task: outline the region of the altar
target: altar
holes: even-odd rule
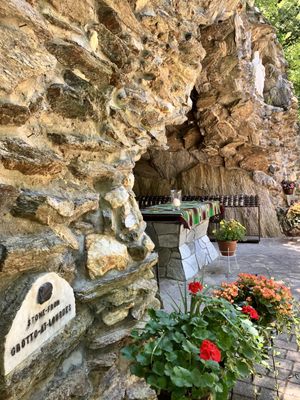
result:
[[[191,201],[181,203],[180,209],[176,210],[171,203],[155,205],[141,210],[144,219],[147,223],[146,233],[150,236],[155,245],[155,249],[158,253],[159,259],[159,264],[158,268],[159,276],[184,281],[192,278],[206,265],[215,260],[218,256],[218,252],[208,238],[207,233],[209,218],[214,216],[220,213],[220,206],[218,201],[209,201],[205,202]]]

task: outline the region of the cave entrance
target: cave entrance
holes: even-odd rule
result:
[[[191,91],[192,109],[188,112],[186,121],[180,125],[166,126],[167,146],[167,150],[159,148],[151,147],[141,158],[136,164],[134,169],[135,181],[134,191],[137,196],[148,195],[169,195],[172,188],[182,188],[182,173],[192,168],[201,162],[205,162],[204,154],[201,151],[204,145],[203,140],[204,137],[199,126],[197,115],[197,102],[199,95],[196,88]]]
[[[210,132],[206,122],[202,125],[203,119],[208,118],[210,110],[205,110],[203,116],[201,108],[201,96],[195,87],[191,92],[192,108],[186,115],[187,119],[182,125],[166,126],[167,149],[154,147],[150,147],[137,163],[134,169],[135,180],[134,189],[136,196],[169,196],[171,189],[181,189],[183,194],[189,196],[231,196],[226,209],[225,217],[238,219],[247,228],[248,240],[257,242],[261,232],[259,211],[258,207],[252,208],[258,204],[256,195],[257,189],[249,173],[239,168],[227,168],[224,155],[222,155],[217,143],[213,147],[215,132]],[[250,208],[236,208],[238,200],[244,207],[245,205],[242,194],[251,195],[251,206],[249,196],[246,201]],[[223,145],[230,144],[224,140]],[[215,126],[213,120],[210,125]]]

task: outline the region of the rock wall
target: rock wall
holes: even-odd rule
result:
[[[5,348],[7,335],[15,335],[10,330],[12,320],[31,291],[33,282],[48,273],[55,273],[71,284],[75,294],[76,317],[6,375],[2,351],[0,366],[0,396],[2,400],[115,399],[155,399],[155,394],[135,378],[129,376],[127,366],[118,354],[131,329],[140,325],[147,307],[160,307],[155,295],[157,288],[152,269],[156,261],[152,243],[144,232],[145,226],[135,200],[133,168],[135,163],[147,149],[166,145],[165,126],[176,127],[182,125],[193,105],[190,96],[194,87],[208,94],[206,80],[210,79],[212,97],[217,95],[216,83],[209,74],[210,52],[219,47],[218,57],[235,54],[234,26],[241,26],[240,19],[245,18],[245,3],[238,0],[190,1],[187,8],[186,1],[142,0],[63,0],[3,0],[0,4],[0,193],[1,224],[0,229],[0,348]],[[23,337],[11,350],[11,356],[25,348],[38,336],[64,316],[65,309],[54,315],[47,325]],[[273,106],[263,106],[270,111],[267,123],[281,116],[289,121],[289,112]],[[206,149],[216,146],[204,123],[199,115],[194,127],[202,126]],[[184,167],[179,172],[187,170],[186,153],[190,156],[189,166],[197,167],[199,159],[189,150],[184,149],[174,153],[182,154]],[[26,329],[53,310],[50,306],[29,319]],[[48,299],[52,292],[50,281],[38,289]],[[230,31],[226,50],[221,39],[227,26]],[[235,93],[233,102],[227,102],[222,115],[229,115],[228,109],[237,103]],[[199,157],[213,157],[217,160],[220,156],[199,151]]]
[[[278,42],[273,28],[265,22],[256,9],[239,7],[234,16],[200,28],[201,39],[206,55],[202,62],[202,69],[192,92],[193,108],[187,115],[187,120],[184,124],[167,127],[168,152],[158,149],[150,149],[137,164],[135,171],[137,178],[135,188],[136,193],[166,195],[172,187],[182,188],[185,194],[259,194],[262,205],[262,233],[266,236],[280,236],[280,230],[275,209],[285,203],[280,183],[285,173],[300,175],[300,139],[297,124],[297,101],[293,95],[291,86],[286,77],[286,64],[281,47]],[[257,231],[255,219],[249,218],[248,212],[240,212],[236,215],[243,220],[251,232]]]

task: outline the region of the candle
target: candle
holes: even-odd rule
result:
[[[180,207],[181,203],[180,199],[176,198],[174,199],[173,200],[173,205],[176,207]]]

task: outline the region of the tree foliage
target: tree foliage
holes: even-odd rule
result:
[[[293,82],[296,94],[300,101],[300,0],[256,0],[256,4],[266,18],[277,30],[278,37],[284,49],[285,56],[289,64],[289,79]]]

